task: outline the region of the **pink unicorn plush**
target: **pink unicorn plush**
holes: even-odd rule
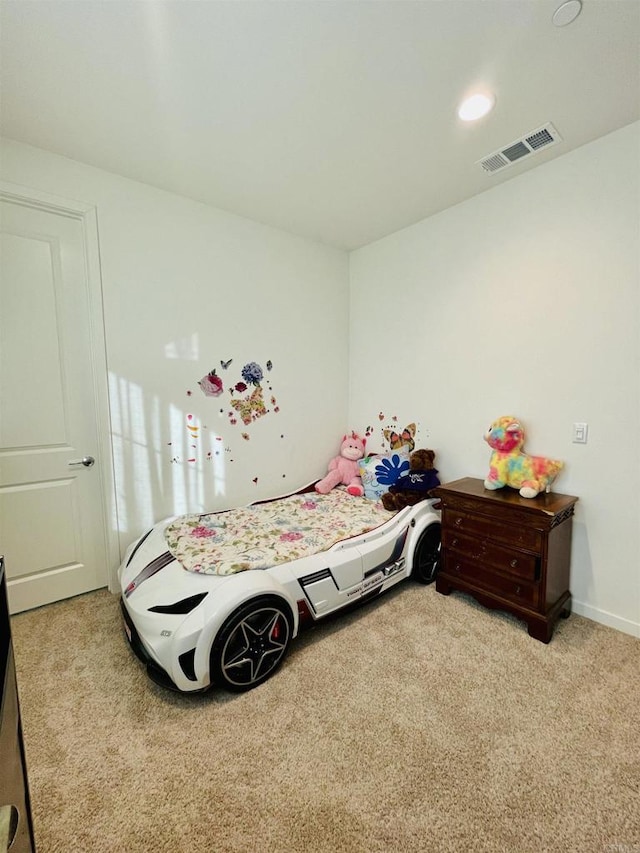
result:
[[[525,498],[534,498],[541,492],[550,490],[551,484],[565,464],[560,461],[538,456],[530,456],[523,451],[524,437],[524,430],[519,421],[514,416],[504,416],[494,421],[483,437],[493,450],[490,461],[490,471],[484,482],[485,488],[493,490],[508,486],[518,489],[521,496]]]
[[[353,431],[351,434],[343,437],[339,455],[335,457],[329,462],[327,475],[315,484],[315,490],[321,494],[326,494],[336,486],[340,484],[346,485],[348,493],[354,496],[362,496],[364,491],[359,473],[358,460],[364,456],[366,440],[360,437]]]

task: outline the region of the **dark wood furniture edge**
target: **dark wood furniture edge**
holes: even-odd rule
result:
[[[467,513],[501,523],[520,520],[524,525],[541,531],[546,543],[540,553],[548,556],[549,541],[556,535],[553,531],[567,522],[570,526],[577,497],[554,492],[546,493],[532,499],[522,498],[517,490],[506,487],[497,491],[484,488],[484,481],[478,478],[466,477],[442,485],[434,489],[431,494],[440,499],[442,507],[456,512]],[[557,598],[545,608],[544,599],[535,607],[510,599],[497,590],[489,590],[480,583],[476,583],[467,575],[459,580],[444,568],[436,577],[436,590],[443,595],[448,595],[455,590],[469,595],[484,607],[509,613],[527,625],[529,635],[545,644],[550,642],[556,624],[560,618],[566,618],[571,614],[572,601],[566,578],[567,587],[560,587]],[[551,573],[546,562],[542,592],[546,599],[558,572]],[[558,553],[558,539],[554,551]],[[529,549],[525,545],[523,553]]]
[[[447,578],[439,574],[436,578],[436,591],[441,594],[448,595],[453,591],[469,595],[487,609],[504,611],[509,613],[526,624],[530,636],[546,644],[550,642],[556,624],[559,618],[567,618],[571,614],[572,604],[571,594],[567,592],[544,614],[537,613],[525,607],[515,605],[506,599],[475,586],[469,582],[465,582],[464,589],[460,588],[454,583],[450,583]]]

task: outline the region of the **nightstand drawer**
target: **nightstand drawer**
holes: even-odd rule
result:
[[[527,549],[536,553],[541,550],[542,540],[542,535],[540,531],[533,528],[520,525],[512,525],[500,523],[484,516],[471,515],[467,513],[449,509],[445,509],[443,513],[443,528],[482,537],[489,537],[505,544]]]
[[[494,568],[501,572],[523,579],[533,581],[539,578],[539,558],[532,554],[512,549],[485,538],[468,536],[455,530],[445,528],[442,533],[443,546],[451,551],[455,558],[473,562],[477,561],[488,567]]]
[[[445,552],[444,572],[453,579],[460,579],[479,588],[503,597],[514,603],[533,608],[537,607],[539,598],[539,585],[500,575],[484,568],[484,567],[461,559],[457,559],[455,554]]]

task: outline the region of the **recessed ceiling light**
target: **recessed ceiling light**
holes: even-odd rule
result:
[[[581,0],[567,0],[567,2],[562,3],[556,10],[552,19],[555,26],[562,27],[571,23],[577,18],[581,11],[582,5]]]
[[[495,103],[495,97],[491,95],[477,93],[464,100],[458,109],[458,115],[461,120],[466,121],[473,121],[478,119],[490,112]]]

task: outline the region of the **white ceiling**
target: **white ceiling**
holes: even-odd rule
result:
[[[407,226],[640,118],[640,0],[584,0],[580,17],[564,29],[553,26],[552,14],[563,0],[253,0],[145,0],[1,0],[1,134],[338,247],[353,249]],[[564,141],[491,176],[475,161],[551,121]],[[478,86],[493,91],[497,100],[493,114],[475,124],[463,124],[455,115],[459,100]]]

